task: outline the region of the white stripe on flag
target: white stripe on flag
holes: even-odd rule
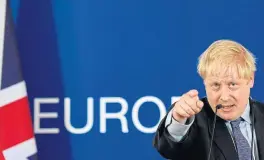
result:
[[[28,156],[29,157],[37,153],[36,143],[35,138],[31,138],[31,139],[25,141],[18,144],[3,151],[3,154],[5,158],[5,160],[28,160]]]
[[[3,107],[8,104],[18,100],[26,96],[27,96],[26,88],[25,83],[26,82],[22,81],[18,83],[4,89],[0,91],[0,108]]]
[[[6,0],[0,0],[0,89],[2,85],[1,81],[2,83],[2,74],[3,60],[4,44],[5,27],[6,11]]]

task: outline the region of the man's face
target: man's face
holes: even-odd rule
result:
[[[243,113],[245,109],[248,102],[248,99],[250,95],[250,88],[252,88],[254,84],[254,78],[246,79],[239,78],[238,75],[237,71],[232,71],[228,73],[230,74],[223,73],[218,76],[208,75],[204,80],[205,87],[207,96],[209,103],[213,110],[214,112],[215,110],[216,105],[221,104],[223,105],[223,108],[222,108],[217,111],[217,115],[223,119],[226,120],[234,120],[241,116]]]

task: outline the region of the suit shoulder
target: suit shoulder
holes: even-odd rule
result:
[[[264,111],[264,103],[254,99],[251,99],[251,101],[250,103],[252,104],[249,104],[259,109]]]

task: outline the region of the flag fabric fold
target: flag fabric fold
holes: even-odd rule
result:
[[[7,0],[1,0],[0,3],[0,160],[37,160],[37,148],[31,119],[30,110],[27,94],[26,88],[26,84],[22,77],[15,35],[14,27],[8,2]]]

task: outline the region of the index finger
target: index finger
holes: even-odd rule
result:
[[[194,89],[192,90],[191,90],[186,94],[192,98],[196,96],[198,96],[198,91]]]

